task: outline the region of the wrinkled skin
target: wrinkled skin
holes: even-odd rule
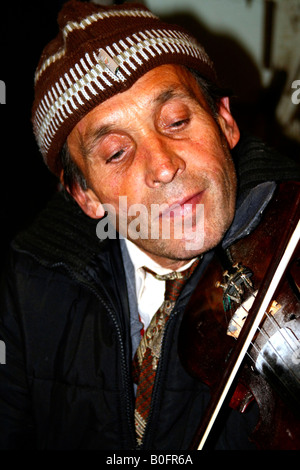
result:
[[[221,99],[218,116],[214,118],[195,79],[184,67],[166,65],[155,68],[140,78],[130,89],[107,100],[92,110],[77,124],[68,137],[68,144],[72,157],[86,178],[88,185],[87,191],[75,185],[71,193],[85,213],[94,218],[99,218],[103,213],[103,205],[110,204],[115,209],[117,229],[124,232],[137,216],[127,216],[125,227],[119,222],[124,219],[119,197],[126,196],[127,209],[134,204],[142,204],[149,216],[153,204],[177,205],[175,212],[161,210],[154,219],[149,217],[140,218],[141,226],[148,229],[148,238],[131,240],[162,266],[176,269],[185,264],[187,260],[210,249],[219,242],[230,225],[234,215],[236,191],[236,177],[230,151],[239,140],[239,130],[230,112],[228,97]],[[163,218],[170,215],[169,221],[171,227],[169,239],[150,239],[151,225],[157,224],[161,236]],[[174,237],[174,228],[184,218],[189,221],[189,226],[193,233],[185,233],[179,240]],[[191,250],[186,243],[197,231],[203,233],[197,245],[197,237]],[[198,204],[204,204],[204,223],[198,220],[196,209]]]

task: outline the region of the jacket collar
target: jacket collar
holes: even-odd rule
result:
[[[238,240],[248,235],[252,232],[259,223],[263,212],[272,198],[277,185],[275,182],[266,182],[258,185],[250,190],[244,195],[239,197],[237,201],[235,215],[234,219],[222,242],[222,247],[224,250]]]

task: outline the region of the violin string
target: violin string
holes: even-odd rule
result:
[[[295,373],[281,356],[275,348],[271,343],[271,346],[274,352],[282,361],[285,365],[287,369],[294,378],[295,382],[300,384],[300,380],[299,379]],[[283,379],[283,377],[277,375],[276,370],[275,370],[271,363],[264,358],[264,359],[267,363],[269,368],[272,372],[277,378],[284,388],[286,388],[286,384]],[[256,364],[256,360],[251,354],[248,350],[245,355],[250,359],[255,369]],[[261,348],[258,347],[255,342],[251,342],[249,346],[253,347],[256,351],[258,355],[261,351]]]
[[[267,312],[265,312],[266,317],[263,323],[262,327],[258,327],[257,331],[262,334],[262,335],[267,341],[271,338],[270,336],[263,326],[267,319],[276,324],[276,326],[282,337],[285,344],[287,344],[292,353],[296,351],[293,347],[287,340],[287,339],[283,334],[280,327],[279,323],[275,319],[273,315],[271,315]],[[275,354],[285,365],[287,369],[294,377],[296,381],[300,383],[300,380],[295,373],[286,362],[286,360],[280,354],[273,344],[269,343]],[[255,342],[251,341],[250,346],[255,350],[257,354],[260,354],[262,350]],[[248,349],[246,354],[255,366],[256,360],[251,354]],[[245,312],[248,316],[249,311],[245,308],[243,304],[239,305]],[[268,365],[272,370],[275,375],[277,373],[272,366],[269,361],[267,361]],[[233,317],[232,320],[237,326],[239,329],[241,326]],[[278,379],[285,385],[284,384],[281,378]],[[297,339],[298,342],[300,346],[300,341]],[[255,298],[255,294],[250,294],[253,295]]]
[[[266,319],[268,319],[273,325],[277,330],[281,336],[284,342],[288,345],[292,352],[293,354],[298,348],[294,348],[293,347],[287,340],[283,333],[279,323],[276,318],[276,315],[271,315],[267,310],[265,313]],[[270,339],[270,336],[267,331],[263,328],[258,327],[258,331],[262,333],[262,334],[266,339]],[[255,300],[256,296],[256,295],[254,291],[249,289],[250,291],[250,296],[252,296]],[[245,312],[247,316],[249,313],[242,303],[240,306]],[[300,346],[300,342],[297,338],[297,340]],[[295,336],[295,340],[296,342],[296,338]]]
[[[269,313],[265,311],[265,315],[269,318],[272,323],[273,321],[273,326],[278,330],[283,339],[283,341],[286,341],[286,339],[283,335],[280,325],[277,321],[273,315],[269,315]],[[248,282],[246,276],[243,280],[247,282],[246,283],[247,290],[250,294],[249,298],[253,296],[253,300],[255,300],[257,292],[249,282]],[[240,304],[240,305],[245,311],[248,316],[248,314],[249,312],[245,308],[243,304]],[[227,313],[226,315],[226,320],[228,323]],[[292,349],[293,353],[294,352],[296,351]],[[298,341],[300,345],[300,341],[298,339]],[[266,334],[268,333],[266,332],[265,332]]]
[[[294,343],[298,342],[299,346],[295,347],[294,346],[288,339],[288,335],[284,335],[283,331],[278,321],[277,322],[276,314],[274,315],[270,314],[267,310],[267,312],[265,312],[266,317],[265,321],[267,320],[274,325],[274,329],[275,327],[277,332],[278,331],[282,338],[284,342],[288,347],[290,350],[292,354],[298,349],[300,345],[300,341],[295,337],[294,341],[296,342]],[[265,328],[261,328],[263,329],[261,330],[265,332]],[[271,337],[267,334],[269,338]],[[262,323],[265,324],[265,323],[266,322]]]
[[[292,344],[291,345],[285,336],[284,336],[279,324],[272,314],[271,316],[268,312],[265,312],[266,317],[263,323],[264,326],[264,324],[267,319],[274,324],[277,329],[281,335],[281,336],[283,340],[288,346],[290,350],[291,350],[293,354],[297,349],[298,348],[294,348]],[[271,337],[264,327],[262,326],[263,327],[258,327],[257,331],[262,334],[263,337],[268,341]],[[251,342],[251,346],[255,348],[255,350],[261,352],[261,348],[260,350],[255,343]],[[248,316],[249,312],[244,306],[244,305],[239,306],[245,311],[246,315]],[[239,328],[240,326],[237,321],[233,318],[232,319],[232,320]],[[273,348],[279,358],[280,356],[277,350],[276,350],[273,345]],[[300,346],[300,342],[295,336],[295,341],[297,340]]]

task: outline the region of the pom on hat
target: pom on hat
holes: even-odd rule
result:
[[[196,40],[180,27],[164,23],[141,4],[130,4],[114,5],[106,7],[87,2],[72,0],[64,5],[58,17],[59,33],[44,49],[35,74],[35,96],[32,113],[33,127],[37,142],[44,159],[50,170],[58,176],[61,170],[60,153],[69,133],[85,115],[99,104],[113,96],[130,88],[140,77],[153,68],[166,64],[180,64],[194,69],[207,78],[215,80],[215,73],[213,65],[203,48]]]

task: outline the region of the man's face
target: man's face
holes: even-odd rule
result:
[[[68,137],[68,145],[72,156],[86,178],[89,188],[86,192],[77,187],[73,195],[86,213],[92,217],[99,217],[99,203],[114,206],[118,230],[129,238],[161,265],[175,268],[183,264],[183,260],[190,259],[210,249],[220,241],[233,219],[235,204],[236,178],[230,150],[240,138],[237,126],[230,113],[226,99],[221,102],[218,123],[214,119],[194,78],[188,71],[181,67],[166,65],[154,69],[143,76],[128,90],[109,99],[88,113],[76,126]],[[136,226],[137,220],[146,238],[131,237],[130,227]],[[187,226],[181,236],[175,235],[175,228]],[[169,235],[165,238],[164,220],[169,222]],[[140,213],[129,211],[136,203],[142,209]],[[196,207],[204,207],[204,220],[200,217]],[[170,212],[166,207],[172,207],[176,209]]]

